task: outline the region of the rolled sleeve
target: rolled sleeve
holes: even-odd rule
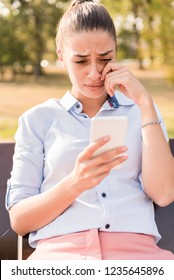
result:
[[[26,114],[19,119],[19,126],[15,138],[16,142],[15,147],[15,152],[13,158],[13,166],[10,178],[7,183],[6,204],[6,208],[8,209],[15,204],[24,199],[31,196],[37,195],[40,191],[41,186],[43,181],[43,172],[44,156],[42,136],[39,130],[39,126],[37,124],[37,119],[35,120],[32,114]]]

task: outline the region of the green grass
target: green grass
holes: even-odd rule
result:
[[[70,82],[65,72],[60,72],[54,73],[50,73],[36,80],[32,77],[20,77],[15,81],[6,81],[0,83],[0,142],[9,141],[13,141],[15,132],[17,128],[17,122],[20,115],[29,108],[48,99],[52,97],[60,98],[71,87]],[[164,73],[152,71],[137,71],[135,68],[134,72],[146,87],[153,98],[155,102],[158,106],[164,118],[167,128],[168,133],[170,138],[174,138],[174,85],[168,83],[165,77]]]

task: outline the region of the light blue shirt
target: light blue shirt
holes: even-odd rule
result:
[[[108,99],[97,114],[97,116],[128,116],[128,128],[126,138],[126,142],[129,157],[127,161],[123,163],[121,168],[112,170],[108,176],[98,185],[92,189],[85,191],[74,201],[70,207],[54,220],[50,223],[37,231],[30,233],[29,241],[31,246],[35,247],[38,240],[55,236],[96,228],[102,231],[121,232],[130,232],[147,234],[155,236],[158,241],[160,237],[154,218],[154,213],[153,202],[146,194],[142,185],[141,172],[142,150],[141,121],[140,111],[137,105],[130,99],[125,96],[120,92],[116,92],[114,97]],[[84,114],[82,104],[68,92],[60,99],[51,99],[30,109],[20,117],[18,130],[15,137],[16,143],[13,166],[11,177],[8,182],[8,188],[6,196],[6,207],[9,208],[23,199],[46,191],[57,183],[72,171],[78,154],[89,144],[91,118]],[[157,108],[156,109],[165,135],[167,135],[165,127]]]

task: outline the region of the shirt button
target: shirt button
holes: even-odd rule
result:
[[[102,193],[102,197],[105,198],[106,197],[106,193]]]
[[[106,229],[109,229],[110,227],[109,223],[108,225],[107,223],[105,226]]]
[[[76,107],[78,110],[80,108],[80,104],[77,104]]]

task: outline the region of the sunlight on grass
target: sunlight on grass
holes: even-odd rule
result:
[[[12,140],[12,141],[14,140],[13,137],[15,134],[17,127],[17,121],[11,124],[10,122],[8,122],[0,123],[0,137],[1,141],[2,139],[7,140]]]
[[[45,101],[50,98],[61,98],[66,91],[71,88],[70,82],[67,76],[64,72],[58,72],[60,73],[49,75],[51,74],[42,77],[37,81],[32,78],[28,78],[20,79],[14,82],[1,82],[0,85],[1,90],[0,91],[0,141],[14,141],[14,136],[17,128],[17,124],[19,116],[28,109],[37,104]],[[136,74],[152,96],[155,102],[158,106],[163,116],[167,129],[170,138],[174,138],[174,85],[168,84],[163,74],[156,72],[151,72],[147,71],[135,71],[135,75]]]

